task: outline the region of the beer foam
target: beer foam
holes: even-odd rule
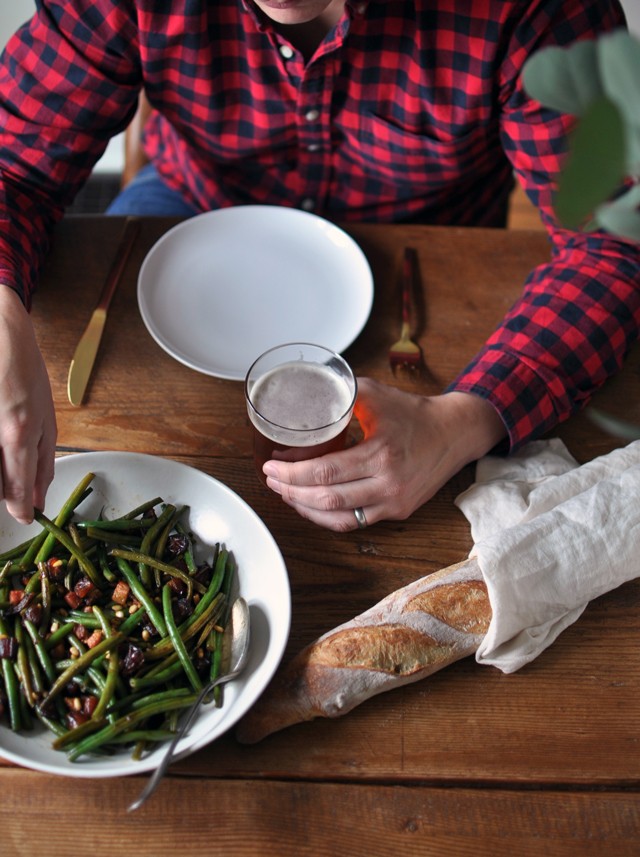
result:
[[[299,361],[291,361],[271,370],[255,382],[250,392],[250,398],[257,414],[252,419],[257,428],[264,433],[293,445],[304,445],[321,442],[338,433],[345,425],[343,418],[349,413],[353,395],[347,381],[322,364]],[[293,434],[287,435],[285,440],[279,429],[288,430]],[[325,430],[318,434],[319,429]]]

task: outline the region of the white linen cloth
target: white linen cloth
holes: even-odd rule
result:
[[[454,501],[470,522],[474,546],[470,554],[476,555],[487,586],[493,614],[490,626],[475,656],[479,663],[490,664],[509,674],[534,659],[580,616],[589,601],[640,575],[640,440],[579,466],[560,439],[532,442],[511,457],[486,456],[477,463],[475,483]]]

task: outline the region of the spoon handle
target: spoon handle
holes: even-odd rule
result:
[[[217,686],[235,678],[239,671],[236,671],[220,676],[203,687],[180,727],[171,741],[158,767],[155,769],[137,800],[130,804],[127,811],[133,811],[141,807],[153,793],[173,759],[176,746],[190,728],[202,702],[206,695]]]

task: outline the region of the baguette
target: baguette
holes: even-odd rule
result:
[[[392,593],[370,609],[325,634],[299,652],[286,666],[280,668],[264,694],[238,724],[236,736],[241,743],[252,744],[285,727],[320,717],[334,718],[345,714],[370,697],[419,680],[476,651],[488,629],[492,612],[486,586],[475,557],[448,567],[418,580]]]

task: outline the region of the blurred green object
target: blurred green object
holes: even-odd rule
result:
[[[625,30],[618,30],[594,40],[579,42],[567,48],[552,46],[540,50],[529,59],[523,70],[524,85],[529,94],[548,108],[576,116],[578,120],[570,139],[567,159],[559,177],[554,209],[561,224],[571,228],[587,229],[602,228],[619,237],[636,241],[640,240],[640,56],[640,42]]]
[[[618,237],[640,242],[640,42],[623,29],[594,40],[579,42],[567,48],[553,46],[542,49],[530,58],[523,70],[524,85],[529,94],[545,107],[577,116],[578,120],[570,139],[567,159],[560,174],[554,206],[559,222],[566,227],[585,230],[601,228]],[[592,422],[611,435],[629,441],[640,439],[640,427],[589,406],[585,412]]]
[[[632,441],[640,438],[640,426],[631,423],[612,416],[593,407],[588,407],[585,412],[593,423],[608,433],[621,439]]]

